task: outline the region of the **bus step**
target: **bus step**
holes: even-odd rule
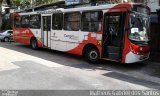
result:
[[[107,58],[101,58],[104,60],[112,61],[117,62],[121,62],[121,60],[115,60]]]

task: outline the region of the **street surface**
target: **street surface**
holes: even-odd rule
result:
[[[113,90],[119,89],[124,90],[122,89],[132,90],[137,89],[135,90],[160,89],[160,79],[157,77],[151,76],[150,72],[155,71],[149,69],[150,67],[148,62],[138,63],[127,65],[122,64],[108,61],[101,61],[101,64],[93,65],[86,62],[82,57],[74,55],[42,48],[38,50],[33,50],[28,46],[18,43],[13,43],[15,42],[10,43],[0,42],[0,89],[21,90],[63,90],[67,89],[68,90],[86,90],[97,89],[110,90],[115,89]]]

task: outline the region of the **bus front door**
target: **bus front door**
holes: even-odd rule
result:
[[[120,13],[108,13],[104,15],[105,19],[104,17],[104,26],[103,41],[103,50],[102,48],[103,52],[102,57],[105,59],[116,61],[121,61],[122,53],[123,42],[123,38],[124,30],[123,32],[124,26],[124,22],[123,17],[124,19],[124,14]]]
[[[46,47],[50,48],[51,46],[51,39],[50,41],[51,37],[51,16],[42,16],[42,27],[43,25],[42,30],[42,39],[44,46],[45,47]]]

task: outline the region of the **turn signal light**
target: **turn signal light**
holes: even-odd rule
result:
[[[98,45],[102,46],[102,41],[100,39],[98,42]]]

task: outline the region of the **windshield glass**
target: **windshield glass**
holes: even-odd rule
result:
[[[144,15],[143,13],[143,15],[139,13],[134,13],[136,12],[132,13],[131,12],[130,26],[130,30],[131,28],[129,35],[129,39],[135,41],[149,41],[149,16],[148,15]]]

